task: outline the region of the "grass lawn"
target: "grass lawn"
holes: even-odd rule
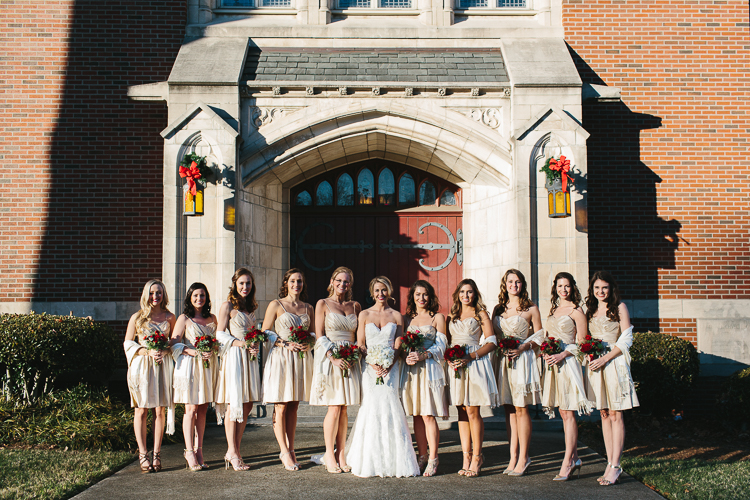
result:
[[[124,451],[73,451],[33,449],[0,449],[0,499],[29,499],[33,498],[56,499],[66,499],[82,491],[90,485],[114,472],[134,459],[134,454]]]

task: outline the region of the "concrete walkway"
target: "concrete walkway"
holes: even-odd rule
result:
[[[484,448],[485,464],[478,478],[466,478],[456,475],[462,464],[458,432],[450,428],[441,431],[440,464],[437,476],[430,478],[359,478],[350,474],[328,474],[324,468],[309,461],[310,455],[324,452],[322,426],[319,422],[307,422],[298,428],[296,450],[303,468],[298,472],[287,472],[280,464],[275,437],[266,417],[248,425],[243,440],[243,459],[253,467],[247,472],[225,471],[223,461],[226,445],[223,428],[209,423],[204,444],[204,456],[211,469],[194,473],[185,470],[181,445],[167,445],[162,450],[164,470],[156,474],[140,474],[137,461],[78,495],[77,499],[117,499],[148,498],[160,500],[198,498],[223,499],[274,498],[357,499],[501,499],[505,500],[550,498],[559,499],[658,499],[662,497],[624,473],[622,484],[609,487],[600,487],[595,479],[602,473],[606,460],[584,446],[578,450],[584,464],[580,479],[563,482],[551,481],[559,469],[564,447],[563,432],[535,429],[532,438],[532,463],[527,476],[514,478],[502,474],[509,458],[506,434],[501,425],[487,425]]]

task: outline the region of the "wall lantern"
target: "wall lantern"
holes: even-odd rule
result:
[[[565,156],[561,155],[558,159],[553,157],[547,159],[544,166],[539,170],[546,174],[546,181],[545,186],[548,192],[548,213],[550,218],[562,218],[571,216],[571,204],[569,187],[568,182],[572,183],[573,179],[568,174],[571,168],[570,161]]]
[[[211,174],[211,170],[207,167],[205,158],[192,153],[184,156],[179,168],[179,173],[180,177],[185,178],[186,182],[183,186],[183,215],[188,216],[200,216],[204,215],[204,190],[206,185],[207,179]]]

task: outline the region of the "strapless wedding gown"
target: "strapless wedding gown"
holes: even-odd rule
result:
[[[396,361],[381,385],[376,385],[377,376],[373,368],[366,364],[362,376],[362,403],[346,447],[346,460],[354,475],[361,477],[396,477],[419,476],[419,470],[406,417],[399,398],[399,368]],[[366,344],[368,348],[377,345],[388,345],[393,347],[397,325],[393,323],[386,324],[382,330],[370,322],[365,328]]]

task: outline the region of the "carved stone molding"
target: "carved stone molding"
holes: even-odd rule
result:
[[[415,90],[411,87],[406,87],[404,91],[405,95],[405,96],[410,97],[408,96],[413,96],[413,90]]]
[[[272,123],[273,121],[281,119],[294,112],[302,108],[300,107],[253,107],[250,108],[250,122],[255,128],[259,128],[265,125]]]
[[[499,129],[502,125],[502,108],[450,108],[473,120],[493,129]]]

